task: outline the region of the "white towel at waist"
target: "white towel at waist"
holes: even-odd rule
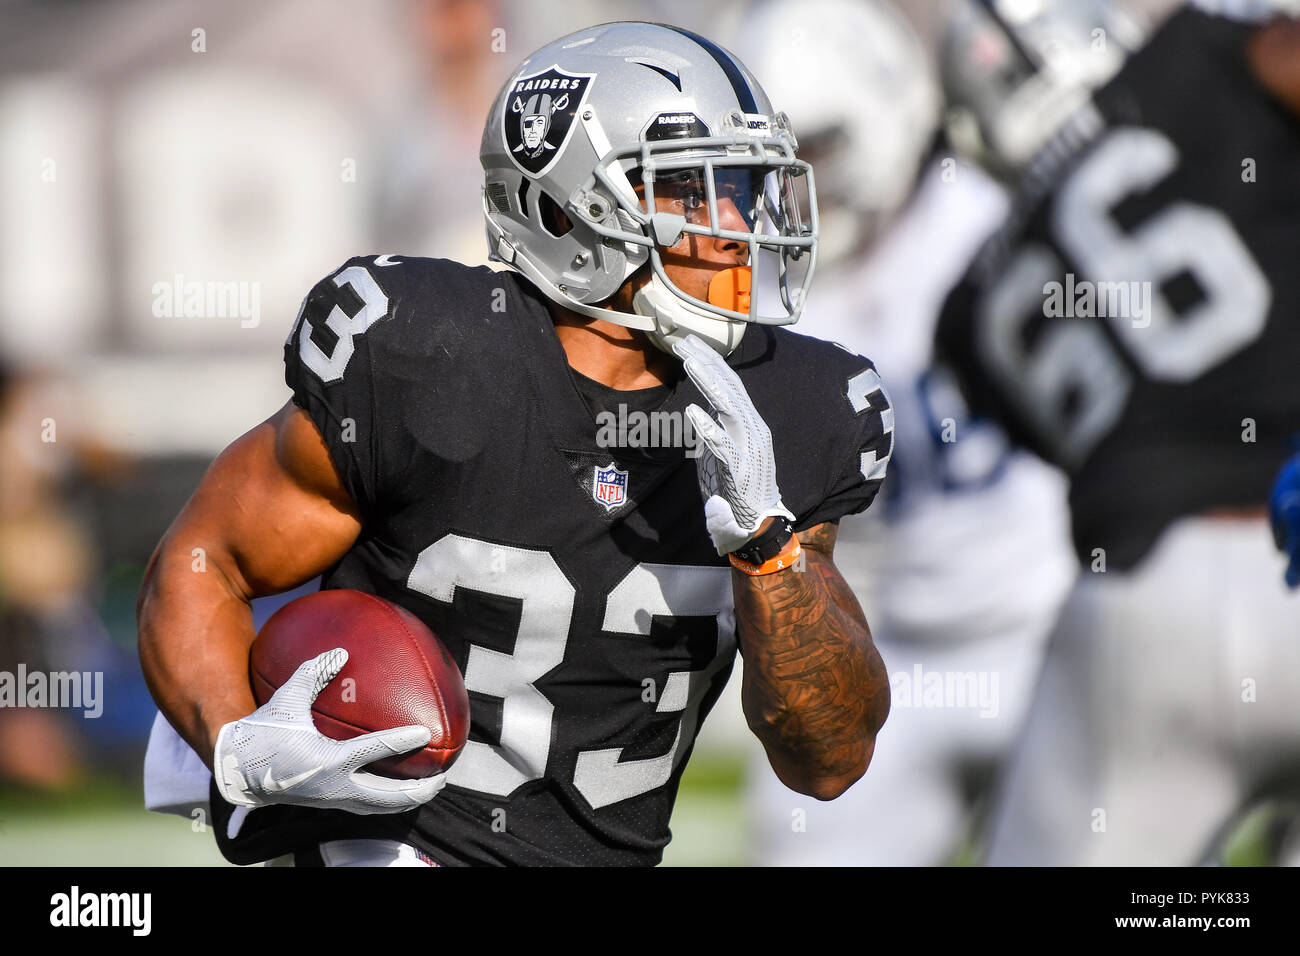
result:
[[[194,809],[202,809],[204,821],[210,820],[209,799],[209,786],[212,775],[194,750],[181,738],[162,714],[157,713],[152,727],[144,764],[144,791],[146,808],[152,811],[175,814],[192,818]]]

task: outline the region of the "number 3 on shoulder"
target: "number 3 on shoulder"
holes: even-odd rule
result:
[[[363,266],[353,265],[343,269],[329,280],[319,284],[305,299],[286,343],[291,344],[296,335],[301,361],[325,384],[340,381],[355,350],[354,337],[363,333],[388,314],[389,300],[370,273]],[[338,301],[338,293],[345,288],[349,288],[361,301],[362,307],[350,316]],[[327,351],[313,336],[314,329],[322,325],[335,335],[334,343]],[[312,301],[332,283],[335,293],[325,304]],[[323,304],[333,305],[323,323],[313,311],[323,311]]]

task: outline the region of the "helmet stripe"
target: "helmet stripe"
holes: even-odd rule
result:
[[[755,96],[736,61],[724,50],[709,40],[695,33],[682,28],[667,24],[657,24],[691,39],[704,49],[717,63],[725,73],[737,98],[741,111],[747,113],[760,113]]]

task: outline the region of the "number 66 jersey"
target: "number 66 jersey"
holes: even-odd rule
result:
[[[974,407],[999,417],[1017,439],[1070,473],[1074,547],[1086,565],[1102,552],[1113,569],[1132,569],[1176,518],[1220,509],[1259,508],[1300,418],[1297,360],[1300,355],[1300,122],[1258,84],[1246,60],[1250,27],[1186,7],[1174,15],[1041,153],[1022,178],[1015,211],[947,301],[936,338],[939,354],[956,370]]]
[[[286,381],[320,433],[364,523],[359,540],[323,578],[323,587],[367,590],[419,615],[448,647],[464,674],[471,701],[471,737],[437,798],[410,813],[370,816],[289,806],[255,808],[230,836],[230,809],[214,796],[219,844],[232,862],[251,862],[337,838],[378,837],[410,843],[440,864],[654,864],[661,858],[678,781],[700,725],[730,673],[736,647],[731,566],[715,552],[707,532],[685,407],[709,404],[684,375],[661,387],[617,392],[570,370],[544,298],[519,276],[442,260],[383,256],[352,259],[311,291],[285,345]],[[872,363],[839,347],[781,329],[751,325],[729,360],[772,432],[779,488],[799,531],[865,509],[877,493],[891,449],[893,413]]]

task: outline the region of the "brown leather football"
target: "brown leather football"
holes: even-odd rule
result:
[[[259,706],[265,703],[302,663],[339,646],[347,650],[349,658],[340,672],[319,694],[312,709],[315,724],[322,734],[341,741],[368,732],[421,723],[431,731],[431,740],[422,750],[408,755],[388,757],[365,766],[365,771],[396,778],[419,778],[443,771],[451,765],[468,741],[469,701],[463,677],[443,644],[414,614],[382,598],[355,590],[323,590],[294,600],[277,611],[264,625],[250,650],[250,681]]]

